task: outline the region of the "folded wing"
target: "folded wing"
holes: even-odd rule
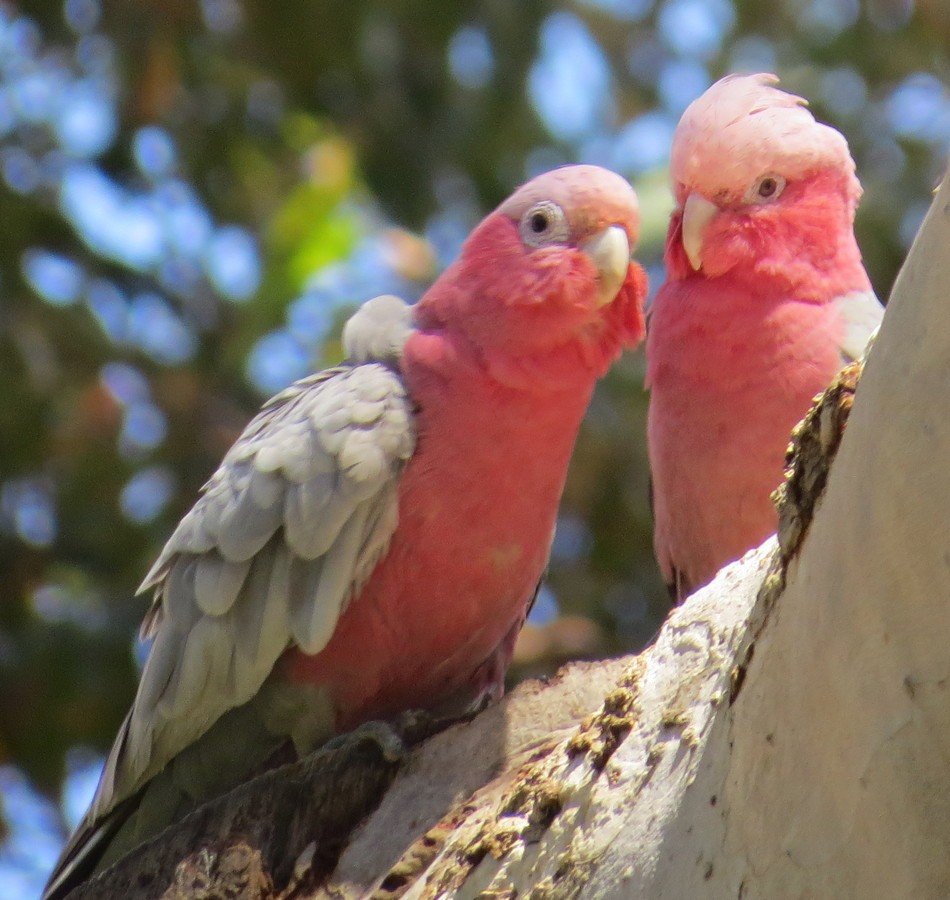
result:
[[[269,401],[250,423],[203,489],[199,500],[179,524],[139,590],[154,590],[154,602],[142,626],[143,636],[154,639],[132,707],[116,739],[90,810],[65,849],[48,891],[53,891],[90,847],[107,834],[109,812],[135,793],[185,748],[200,738],[224,713],[249,701],[259,690],[281,654],[293,644],[314,655],[328,643],[340,615],[384,554],[397,524],[398,476],[414,450],[412,407],[398,373],[383,362],[363,362],[331,369],[296,383]]]

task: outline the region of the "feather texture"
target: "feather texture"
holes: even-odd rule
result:
[[[377,561],[388,537],[366,529],[370,519],[396,527],[394,484],[414,445],[408,402],[400,378],[385,365],[366,363],[334,369],[298,382],[264,407],[225,457],[193,510],[172,536],[152,571],[166,574],[145,579],[162,598],[162,627],[182,639],[173,652],[152,654],[142,680],[127,736],[128,753],[119,759],[113,797],[97,797],[95,807],[99,815],[138,786],[196,736],[195,720],[208,724],[258,691],[280,654],[293,640],[312,655],[326,643],[360,573]],[[240,653],[240,678],[228,677],[236,653]],[[285,475],[285,459],[293,475],[311,475],[303,483]],[[242,590],[249,579],[266,590]],[[374,559],[359,559],[363,546]],[[382,502],[391,509],[375,509]]]
[[[143,634],[154,638],[134,703],[118,735],[87,817],[68,844],[60,864],[60,879],[80,862],[84,845],[96,846],[96,830],[109,828],[108,814],[211,728],[227,711],[244,705],[259,692],[281,654],[294,642],[313,655],[326,644],[344,607],[386,550],[398,520],[397,481],[414,448],[413,412],[400,377],[390,366],[371,361],[364,350],[361,363],[341,366],[298,381],[268,402],[246,428],[202,490],[200,498],[177,527],[139,589],[153,591],[156,598],[143,626]],[[383,341],[380,329],[373,333],[374,346],[383,343],[389,352],[406,334],[407,306],[398,317],[393,297],[384,305],[388,317],[400,321],[399,337]]]

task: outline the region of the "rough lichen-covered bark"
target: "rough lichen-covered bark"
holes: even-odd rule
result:
[[[839,446],[853,405],[854,395],[864,367],[864,360],[857,360],[842,369],[827,390],[816,398],[813,406],[801,423],[794,429],[787,454],[785,480],[773,496],[779,515],[778,538],[784,568],[801,547],[819,501],[823,494],[831,467]]]
[[[270,771],[221,799],[208,804],[116,864],[107,873],[83,885],[69,896],[76,900],[117,898],[158,898],[176,900],[199,897],[271,898],[292,884],[297,887],[315,884],[332,871],[352,829],[376,806],[408,752],[394,732],[387,735],[383,746],[369,734],[361,733],[341,747],[318,752],[306,760]],[[408,745],[422,737],[412,723],[398,729]]]

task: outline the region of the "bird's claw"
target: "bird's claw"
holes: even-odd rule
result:
[[[402,736],[389,722],[373,720],[362,724],[352,731],[337,736],[328,741],[322,749],[326,751],[342,751],[354,749],[366,743],[373,743],[378,747],[385,763],[399,763],[408,755],[408,749]]]

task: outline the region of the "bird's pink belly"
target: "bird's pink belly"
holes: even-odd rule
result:
[[[341,618],[328,645],[312,658],[290,651],[290,677],[326,687],[335,706],[337,729],[347,729],[367,719],[387,717],[409,708],[433,709],[476,699],[488,687],[497,696],[512,644],[505,638],[520,625],[546,561],[575,434],[594,383],[585,375],[576,389],[538,398],[534,393],[502,388],[482,374],[456,389],[465,402],[444,404],[445,384],[408,365],[405,373],[418,406],[419,448],[400,478],[397,528],[388,551]]]
[[[490,544],[468,545],[463,553],[451,553],[452,537],[443,533],[441,542],[414,536],[409,528],[401,529],[390,550],[360,595],[352,600],[325,649],[313,657],[292,649],[285,660],[292,679],[325,685],[334,700],[337,730],[348,730],[363,721],[391,716],[407,708],[435,709],[448,697],[475,695],[484,687],[485,664],[513,628],[519,625],[545,563],[546,553],[509,548],[507,553]]]

